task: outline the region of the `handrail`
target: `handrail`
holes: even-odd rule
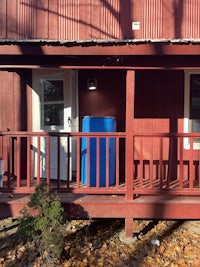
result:
[[[123,137],[127,136],[125,132],[39,132],[21,131],[1,131],[0,134],[0,136],[20,136],[24,137],[29,136],[66,136],[81,136],[79,137],[85,136],[100,137],[105,136],[109,136],[113,137],[118,136]]]
[[[133,136],[138,137],[192,137],[197,138],[195,137],[200,137],[200,133],[169,133],[165,132],[167,133],[133,133]]]

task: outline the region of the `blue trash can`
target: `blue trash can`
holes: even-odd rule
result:
[[[113,117],[93,117],[87,116],[83,118],[82,127],[82,132],[116,132],[116,119]],[[89,187],[96,187],[97,170],[96,165],[96,149],[97,145],[96,138],[90,138],[90,168]],[[116,168],[116,141],[114,137],[110,138],[108,143],[109,147],[109,185],[115,184]],[[100,160],[99,164],[100,168],[99,172],[100,171],[99,175],[100,179],[99,183],[100,187],[106,187],[106,138],[101,137],[100,140]],[[85,136],[82,140],[82,144],[81,151],[82,155],[81,176],[81,182],[86,186],[87,180],[87,153],[86,153],[89,140]]]

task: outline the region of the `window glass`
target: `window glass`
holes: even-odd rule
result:
[[[190,77],[190,104],[189,115],[191,126],[191,132],[200,132],[200,75],[198,74],[191,74]],[[200,141],[199,138],[195,138],[194,140],[195,142],[199,142]]]
[[[42,82],[41,106],[42,118],[42,125],[47,126],[55,125],[56,126],[63,126],[64,124],[64,96],[63,87],[64,85],[63,80],[45,79],[43,79]]]
[[[55,101],[63,101],[63,81],[61,80],[44,80],[44,102]]]
[[[64,104],[44,104],[44,124],[45,126],[50,125],[64,125],[64,120],[63,122],[64,114]]]

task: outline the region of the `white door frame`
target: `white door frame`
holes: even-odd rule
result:
[[[38,70],[32,70],[32,83],[33,87],[32,100],[32,112],[33,116],[32,123],[33,131],[42,132],[49,132],[53,131],[66,132],[78,131],[78,104],[77,81],[77,71],[73,70],[47,69],[42,69]],[[62,79],[64,83],[64,125],[60,126],[52,125],[44,126],[42,122],[41,104],[40,97],[42,88],[41,87],[41,79],[47,79],[51,80]],[[60,177],[65,180],[66,178],[65,171],[64,171],[66,163],[66,138],[61,139],[62,150],[61,159]],[[75,149],[73,149],[76,143],[72,140],[70,144],[71,148],[73,152],[70,151],[70,177],[74,171],[76,167],[75,156]],[[41,148],[41,177],[46,176],[46,172],[45,167],[46,163],[45,148],[45,142],[43,139],[43,148]],[[50,175],[52,179],[56,179],[57,167],[55,164],[56,160],[52,160],[51,165]],[[37,154],[33,151],[35,159],[34,161],[33,176],[36,176],[37,166]],[[37,140],[34,140],[33,148],[37,151]],[[56,138],[52,139],[51,148],[54,142],[56,145]],[[53,150],[50,157],[53,158],[56,153]],[[62,172],[62,166],[64,166],[63,173]]]

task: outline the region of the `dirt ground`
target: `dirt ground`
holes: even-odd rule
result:
[[[65,231],[65,246],[61,258],[55,264],[55,266],[69,267],[72,266],[76,267],[103,266],[109,267],[113,266],[118,267],[126,266],[131,267],[200,267],[200,221],[177,221],[137,220],[133,221],[133,226],[135,233],[136,241],[132,244],[128,244],[121,242],[120,235],[123,231],[124,227],[124,220],[108,219],[102,219],[100,220],[74,220],[66,222]],[[17,220],[10,218],[0,220],[0,267],[42,267],[41,259],[33,242],[22,243],[17,234]]]

